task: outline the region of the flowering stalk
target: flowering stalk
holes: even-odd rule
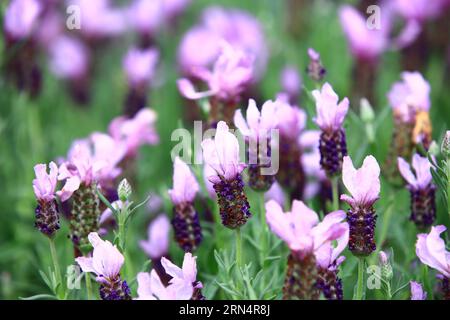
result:
[[[310,61],[308,66],[307,69],[308,74],[311,79],[317,83],[318,83],[323,80],[326,74],[326,70],[322,64],[321,60],[320,59],[320,54],[310,47],[308,50],[308,54]]]
[[[416,225],[419,229],[424,229],[430,226],[434,223],[436,216],[435,191],[436,187],[432,182],[431,165],[428,159],[417,154],[416,153],[413,157],[412,163],[415,173],[414,175],[409,164],[402,158],[398,158],[398,166],[401,174],[406,181],[407,181],[411,196],[411,214],[410,218]]]
[[[229,132],[228,126],[222,121],[218,123],[214,140],[212,139],[207,139],[202,142],[203,155],[206,164],[214,170],[214,174],[207,178],[213,183],[213,187],[217,195],[221,218],[223,225],[229,228],[234,229],[238,228],[245,224],[251,215],[250,208],[244,189],[244,183],[242,179],[241,174],[245,166],[239,159],[239,145],[237,139],[233,134]]]
[[[355,300],[363,300],[364,292],[364,278],[365,260],[363,257],[359,257],[358,260],[358,270],[357,285],[356,289]]]
[[[341,195],[341,199],[349,204],[350,208],[347,213],[347,217],[350,227],[350,231],[349,250],[356,256],[361,257],[365,257],[371,254],[377,248],[374,240],[376,220],[377,216],[375,211],[373,205],[379,196],[380,188],[380,182],[379,178],[380,170],[379,166],[375,158],[371,156],[366,157],[360,169],[355,169],[350,157],[346,156],[343,162],[343,182],[346,187],[352,196],[345,195]],[[360,260],[360,269],[363,273],[363,261]]]
[[[446,191],[447,199],[447,208],[449,216],[450,216],[450,130],[447,130],[441,145],[441,152],[444,157],[446,166],[445,167],[446,185],[447,193]]]

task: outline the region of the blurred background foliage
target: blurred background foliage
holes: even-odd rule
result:
[[[44,163],[65,155],[73,140],[86,136],[95,131],[106,132],[109,122],[121,113],[126,92],[126,82],[122,69],[122,57],[134,41],[133,34],[109,44],[102,48],[101,58],[96,61],[91,103],[85,107],[76,106],[68,95],[63,83],[48,72],[44,72],[42,94],[36,99],[31,99],[0,78],[0,297],[6,300],[49,292],[37,271],[51,265],[46,238],[33,228],[35,201],[31,183],[34,177],[33,166],[37,163]],[[340,97],[350,96],[352,60],[337,16],[338,1],[315,1],[308,14],[309,26],[298,40],[286,32],[287,1],[262,0],[254,1],[222,0],[213,4],[243,9],[255,15],[263,25],[270,50],[270,59],[266,73],[260,84],[263,99],[273,99],[281,89],[279,79],[282,67],[294,64],[303,77],[306,90],[314,90],[314,84],[307,78],[305,71],[308,61],[306,50],[311,46],[318,51],[327,70],[326,80],[330,82]],[[176,61],[176,50],[183,33],[198,20],[201,11],[213,2],[205,0],[194,0],[182,17],[175,32],[162,32],[157,39],[161,57],[156,84],[149,92],[149,106],[158,113],[157,130],[160,137],[159,145],[142,147],[139,155],[137,180],[133,186],[134,201],[141,201],[151,192],[160,194],[165,200],[165,212],[171,215],[172,210],[166,192],[172,182],[172,166],[170,152],[175,143],[170,140],[172,130],[180,126],[184,105],[176,87],[177,72]],[[409,220],[409,195],[406,189],[395,189],[383,180],[381,198],[376,205],[379,216],[377,227],[377,242],[383,239],[383,249],[393,249],[395,256],[395,269],[398,283],[404,284],[410,279],[421,280],[422,270],[415,256],[416,228]],[[369,144],[357,111],[352,112],[346,122],[349,152],[358,167],[366,154],[374,154],[381,165],[386,157],[392,134],[392,118],[386,95],[392,83],[400,79],[399,52],[388,52],[383,56],[376,86],[377,105],[374,106],[377,126],[375,143]],[[450,99],[448,83],[444,81],[443,52],[430,52],[429,63],[423,74],[431,85],[433,138],[439,141],[450,124]],[[229,250],[222,254],[230,254],[234,244],[231,231],[222,230],[211,239],[212,226],[205,224],[205,240],[197,253],[198,259],[199,279],[206,284],[205,295],[209,298],[226,296],[215,280],[220,281],[216,274],[218,269],[213,250],[218,247]],[[129,245],[136,273],[147,259],[137,245],[138,240],[145,238],[150,215],[144,205],[132,221],[129,233]],[[249,190],[250,203],[255,217],[243,230],[245,261],[257,261],[257,253],[252,246],[251,240],[258,242],[257,218],[259,211],[258,198]],[[265,269],[273,279],[272,290],[280,292],[283,283],[287,249],[277,249],[278,259],[265,264]],[[56,235],[59,258],[63,268],[73,263],[72,246],[68,236],[67,222],[62,221],[63,228]],[[347,251],[341,274],[344,283],[345,298],[351,298],[356,280],[356,260]],[[438,198],[438,223],[450,224],[442,201]],[[176,264],[181,264],[183,252],[172,242],[171,255]],[[312,102],[303,93],[300,106],[314,111]],[[0,58],[3,68],[6,60],[2,36],[0,43]],[[368,297],[376,297],[380,293],[368,290]],[[359,101],[351,101],[354,111],[358,109]],[[251,273],[256,274],[258,263],[253,263]],[[308,128],[315,128],[309,113]],[[46,67],[45,57],[41,56],[39,62]],[[279,241],[272,236],[272,245],[279,245]],[[6,4],[3,0],[0,6],[3,14]],[[407,290],[397,297],[408,297]],[[311,202],[315,209],[319,211],[319,204]],[[430,275],[431,287],[435,278]],[[269,292],[264,298],[273,297]],[[215,207],[211,200],[208,205]]]

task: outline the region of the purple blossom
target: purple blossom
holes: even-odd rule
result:
[[[328,243],[342,237],[348,230],[348,226],[346,222],[342,222],[346,216],[345,212],[340,210],[332,212],[326,215],[323,221],[319,222],[318,215],[311,209],[306,206],[302,201],[294,200],[291,211],[283,212],[282,207],[276,202],[272,200],[266,203],[266,214],[267,222],[273,232],[279,237],[286,242],[290,249],[301,254],[316,253],[318,252],[321,263],[325,263],[336,256],[342,251],[341,246],[345,241],[340,243],[335,251]]]
[[[96,232],[91,232],[88,237],[90,242],[94,249],[91,257],[79,257],[75,259],[81,268],[83,272],[90,272],[96,274],[97,278],[96,279],[98,283],[105,284],[114,280],[119,276],[121,268],[124,262],[124,258],[115,245],[112,245],[108,240],[102,240]]]
[[[393,6],[396,12],[406,19],[409,20],[413,20],[422,23],[429,19],[437,18],[445,9],[449,2],[446,0],[437,0],[433,1],[421,0],[393,0]]]
[[[70,198],[73,193],[78,190],[81,184],[89,185],[94,181],[105,184],[111,181],[121,173],[121,169],[116,167],[123,158],[125,154],[125,145],[116,143],[113,138],[106,134],[98,133],[93,133],[89,139],[75,141],[70,150],[66,161],[60,166],[59,171],[58,180],[66,180],[64,187],[56,193],[60,196],[62,202]]]
[[[172,201],[176,205],[184,203],[192,203],[194,200],[196,194],[199,190],[199,186],[196,179],[194,175],[189,168],[190,167],[177,156],[174,163],[173,188],[168,191]]]
[[[334,91],[329,83],[325,83],[322,87],[321,91],[317,90],[312,91],[312,94],[316,102],[316,106],[317,116],[314,120],[320,128],[324,131],[333,131],[341,129],[346,115],[348,111],[349,105],[349,101],[346,96],[342,101],[338,103],[339,99],[338,95]]]
[[[342,176],[343,182],[348,191],[350,192],[351,196],[346,195],[344,194],[340,196],[341,200],[346,202],[353,207],[362,206],[370,206],[379,198],[380,188],[380,181],[379,177],[380,173],[380,168],[375,158],[370,155],[365,158],[362,167],[359,169],[355,169],[352,161],[349,156],[345,156],[343,162]]]
[[[276,107],[276,111],[277,127],[280,131],[280,135],[287,137],[296,141],[301,133],[305,127],[306,123],[306,115],[304,111],[295,106],[289,104],[286,96],[281,94],[277,96],[277,98],[275,101]]]
[[[285,196],[282,188],[279,183],[275,181],[272,185],[270,189],[264,194],[264,198],[266,202],[272,200],[276,202],[282,207],[284,207],[285,201]]]
[[[422,233],[417,235],[416,249],[416,254],[423,263],[436,270],[440,273],[446,278],[450,278],[450,252],[446,251],[446,248],[444,240],[440,238],[440,234],[444,232],[446,229],[445,225],[432,226],[429,234]]]
[[[253,57],[241,50],[233,47],[229,44],[225,42],[221,42],[221,53],[217,59],[211,71],[204,67],[197,67],[193,72],[195,76],[205,82],[208,86],[208,90],[203,92],[197,92],[190,80],[184,78],[177,81],[179,90],[185,98],[195,100],[211,96],[215,96],[224,101],[235,101],[252,80],[253,74]]]
[[[79,79],[87,74],[88,70],[90,57],[88,49],[85,46],[81,41],[75,38],[66,36],[61,36],[51,42],[49,50],[50,68],[53,73],[60,78]]]
[[[50,162],[49,167],[50,171],[51,172],[47,173],[47,164],[38,164],[34,166],[34,169],[36,177],[33,181],[33,187],[36,198],[45,202],[49,202],[55,199],[55,193],[57,184],[58,168],[54,162]]]
[[[152,81],[155,75],[156,66],[158,62],[159,54],[156,49],[147,49],[143,50],[135,48],[133,48],[128,51],[123,61],[123,67],[125,71],[128,81],[131,86],[138,86],[147,84]]]
[[[410,281],[411,295],[411,300],[426,300],[427,298],[427,294],[423,289],[421,284],[417,282],[413,281]]]
[[[164,17],[163,12],[164,8],[164,1],[158,0],[134,0],[126,12],[126,16],[128,21],[128,24],[139,32],[143,34],[153,35],[157,33],[161,28],[164,22]]]
[[[409,164],[402,158],[398,157],[398,167],[400,172],[403,177],[407,182],[411,188],[418,190],[419,189],[423,189],[429,186],[432,181],[432,177],[430,169],[431,165],[427,157],[422,157],[418,154],[415,154],[412,159],[412,166],[414,170],[415,174],[413,173]]]
[[[132,119],[122,116],[117,117],[109,124],[109,132],[112,137],[117,143],[125,145],[127,156],[136,156],[139,146],[146,144],[153,145],[159,143],[159,137],[154,127],[157,117],[156,113],[152,110],[147,108],[144,108],[137,113]]]
[[[41,3],[37,0],[12,0],[6,8],[4,19],[4,27],[6,32],[9,36],[13,38],[18,39],[24,38],[30,36],[33,31],[39,17],[42,11],[42,7]]]
[[[396,113],[400,115],[403,121],[408,122],[413,121],[416,113],[420,111],[424,111],[428,112],[431,104],[430,99],[430,85],[419,72],[408,72],[406,71],[401,74],[402,81],[394,83],[388,95],[389,103]]]
[[[300,95],[302,87],[302,80],[296,68],[292,66],[286,66],[281,73],[280,80],[283,93],[284,91],[290,97],[290,101],[294,100]]]
[[[161,214],[151,222],[148,227],[148,240],[140,240],[139,244],[142,250],[152,259],[157,259],[168,253],[169,245],[170,222],[165,214]]]
[[[207,177],[209,180],[215,184],[221,182],[221,180],[231,181],[245,169],[245,163],[240,162],[239,155],[239,144],[237,138],[230,132],[228,127],[224,121],[219,121],[214,139],[207,139],[202,142],[203,155],[205,163],[215,170],[215,174]]]

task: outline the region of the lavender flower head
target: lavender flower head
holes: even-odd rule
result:
[[[211,181],[216,192],[218,200],[222,222],[225,226],[233,229],[245,224],[250,215],[250,207],[243,189],[244,185],[241,174],[246,165],[240,162],[239,155],[239,144],[237,138],[230,132],[225,122],[219,121],[214,139],[207,139],[202,142],[203,157],[206,164],[214,170],[215,174],[207,177]]]
[[[315,89],[312,94],[316,102],[316,106],[317,116],[314,120],[322,131],[319,148],[321,156],[320,164],[329,177],[335,176],[341,172],[343,157],[347,155],[346,137],[343,127],[343,123],[349,107],[349,101],[346,97],[338,103],[339,98],[330,85],[326,82],[322,87],[321,91]]]
[[[337,257],[346,245],[346,238],[345,233],[348,233],[348,226],[346,222],[342,222],[346,216],[344,211],[335,211],[325,216],[324,220],[320,222],[317,214],[302,202],[297,200],[293,201],[291,211],[284,213],[280,205],[276,202],[272,200],[266,203],[266,217],[268,225],[275,234],[287,243],[291,251],[288,262],[288,267],[285,284],[283,290],[284,299],[300,298],[301,299],[318,299],[319,295],[316,285],[318,278],[319,270],[318,266],[323,266],[327,269],[333,264]],[[343,237],[335,249],[331,244],[332,241]]]
[[[137,278],[138,284],[138,300],[203,300],[204,298],[201,293],[202,283],[196,280],[197,271],[196,262],[196,257],[192,257],[191,253],[186,253],[184,257],[182,268],[180,268],[167,259],[163,257],[161,262],[165,270],[172,278],[167,287],[163,285],[155,270],[152,270],[150,274],[142,272],[138,274]]]
[[[178,157],[176,157],[174,163],[173,188],[168,191],[173,204],[174,204],[174,216],[172,223],[175,233],[175,239],[181,248],[187,252],[191,252],[197,248],[202,239],[202,232],[199,220],[198,214],[195,209],[193,204],[195,196],[199,189],[199,186],[195,177],[190,170],[187,164]]]
[[[248,144],[249,166],[249,184],[251,188],[257,191],[267,191],[272,184],[275,178],[274,174],[268,172],[263,172],[265,167],[268,171],[271,166],[271,148],[273,143],[271,138],[272,132],[277,126],[276,109],[276,104],[272,101],[266,101],[263,105],[260,113],[254,100],[250,98],[247,110],[246,119],[244,119],[241,110],[237,110],[234,116],[234,123],[246,140]]]
[[[380,189],[380,168],[375,158],[370,155],[365,158],[362,167],[356,170],[350,156],[345,156],[343,162],[342,178],[345,186],[352,196],[341,195],[341,200],[347,202],[350,206],[347,215],[350,228],[349,250],[355,255],[360,256],[367,256],[376,250],[374,235],[377,216],[373,207],[373,205],[379,197]]]
[[[450,252],[446,250],[445,241],[441,239],[440,234],[447,230],[444,225],[432,226],[429,234],[417,234],[416,253],[421,262],[434,269],[440,273],[441,283],[441,289],[445,300],[450,300]]]
[[[282,89],[282,92],[286,93],[289,97],[289,101],[292,103],[296,103],[301,93],[302,87],[302,80],[296,68],[292,66],[286,66],[282,71],[280,77],[280,81]]]
[[[140,240],[139,244],[142,250],[153,260],[159,259],[168,253],[169,248],[169,244],[170,222],[165,214],[161,214],[157,217],[149,224],[147,233],[148,235],[148,240]]]
[[[406,19],[416,21],[423,24],[426,20],[436,18],[445,11],[445,7],[449,4],[447,0],[426,1],[428,0],[393,0],[393,6],[396,12],[397,13]]]
[[[417,282],[413,281],[410,281],[411,295],[411,300],[426,300],[427,298],[427,294],[423,289],[421,284]]]
[[[145,49],[143,50],[135,48],[131,48],[127,53],[123,61],[123,67],[125,71],[128,81],[131,86],[142,86],[146,87],[149,82],[154,78],[155,74],[156,66],[158,61],[159,55],[158,51],[155,49]]]
[[[326,69],[324,68],[320,59],[320,54],[312,48],[308,48],[308,54],[310,61],[307,70],[308,74],[312,80],[316,81],[317,82],[321,81],[324,77],[326,73]]]
[[[164,18],[163,11],[164,1],[158,0],[134,0],[128,9],[126,13],[128,24],[134,29],[139,32],[142,36],[149,37],[154,37],[161,28],[164,22]]]
[[[36,177],[33,181],[33,188],[38,204],[35,210],[36,221],[34,226],[41,232],[49,237],[52,237],[60,227],[59,222],[58,208],[55,197],[55,193],[57,184],[58,166],[53,162],[49,163],[50,172],[47,173],[47,164],[37,164],[34,168]]]
[[[126,157],[132,158],[136,157],[139,147],[143,145],[156,145],[159,141],[159,137],[154,126],[157,119],[157,114],[152,110],[148,108],[143,108],[132,118],[128,118],[124,116],[120,116],[113,119],[110,124],[108,131],[112,138],[120,145],[124,144]]]
[[[84,272],[94,273],[96,276],[96,280],[100,285],[100,289],[99,289],[102,300],[127,300],[131,299],[130,294],[130,290],[126,281],[122,281],[120,275],[120,270],[124,262],[124,258],[117,248],[108,241],[100,238],[97,233],[94,232],[89,234],[89,241],[94,249],[91,257],[80,257],[76,258],[76,261]]]
[[[4,28],[7,35],[11,38],[17,40],[25,38],[30,36],[34,30],[36,26],[37,21],[42,11],[42,7],[41,3],[37,0],[12,0],[6,8],[6,11],[4,17]]]
[[[50,60],[50,69],[57,77],[65,79],[80,80],[87,75],[90,57],[87,49],[83,43],[76,38],[65,36],[60,36],[51,42],[49,50]]]

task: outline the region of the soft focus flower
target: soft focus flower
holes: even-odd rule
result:
[[[411,300],[426,300],[427,298],[427,294],[423,289],[421,284],[417,282],[413,281],[410,281],[411,295]]]
[[[422,189],[427,187],[432,181],[432,177],[430,169],[431,165],[427,157],[422,157],[418,154],[414,154],[412,161],[412,164],[415,174],[413,173],[409,164],[402,158],[398,157],[398,165],[400,172],[404,178],[413,189]]]
[[[173,189],[169,189],[169,194],[173,203],[176,205],[187,202],[192,203],[195,197],[195,196],[199,189],[199,186],[195,177],[189,168],[189,166],[178,157],[176,156],[174,164],[173,185]]]
[[[147,49],[143,50],[135,48],[133,48],[128,51],[123,61],[123,67],[127,76],[127,78],[131,86],[138,86],[143,84],[147,84],[153,80],[155,73],[156,66],[158,61],[159,54],[156,49]]]
[[[116,225],[115,217],[111,209],[108,207],[100,215],[98,224],[100,228],[98,232],[99,235],[102,236],[106,235],[108,231],[108,227],[115,227]],[[116,200],[111,203],[112,207],[117,210],[123,209],[122,208],[124,204],[125,203],[120,200]]]
[[[164,0],[163,3],[164,3],[163,8],[165,17],[166,17],[169,21],[175,18],[184,12],[189,5],[191,4],[192,0]]]
[[[53,161],[49,165],[50,171],[51,172],[47,173],[47,164],[39,164],[35,165],[34,169],[36,177],[33,181],[33,187],[35,195],[38,200],[42,200],[47,202],[55,199],[55,194],[57,182],[58,169],[57,165]]]
[[[342,175],[343,182],[348,191],[350,192],[351,196],[345,195],[341,195],[341,199],[353,207],[362,206],[370,206],[379,198],[380,188],[380,181],[379,177],[380,173],[380,168],[375,158],[370,155],[365,158],[362,167],[358,169],[355,168],[351,159],[349,156],[344,157]]]
[[[317,116],[314,120],[317,124],[323,131],[334,130],[339,130],[342,126],[349,107],[349,101],[346,96],[340,103],[339,98],[329,83],[325,83],[320,91],[318,90],[313,90],[312,94],[315,99],[316,105]]]
[[[302,80],[296,68],[292,66],[286,66],[282,71],[280,77],[280,81],[283,93],[284,91],[290,98],[291,102],[296,100],[301,93],[302,85]]]
[[[343,221],[346,215],[344,211],[340,210],[327,214],[322,222],[320,222],[317,214],[311,209],[306,206],[302,201],[294,200],[291,211],[284,213],[281,206],[276,202],[272,200],[266,203],[266,214],[267,222],[274,233],[286,242],[291,250],[305,254],[315,252],[331,241],[338,239],[348,231],[348,225]],[[325,252],[333,249],[327,248],[327,250],[323,249],[323,262],[328,261],[330,257],[334,257],[334,255],[326,256]]]
[[[51,71],[57,76],[61,78],[78,79],[86,75],[88,71],[90,57],[88,50],[82,42],[76,38],[65,36],[61,36],[51,42],[49,50],[49,62]]]
[[[88,37],[95,38],[99,38],[115,36],[120,34],[126,29],[126,17],[124,12],[120,9],[114,8],[111,4],[109,0],[67,0],[67,4],[77,6],[81,15],[80,19],[81,23],[81,32]]]
[[[125,144],[127,156],[135,156],[140,146],[146,144],[154,145],[154,144],[158,143],[159,139],[158,135],[154,127],[157,117],[156,113],[152,110],[148,108],[144,108],[137,113],[133,118],[129,119],[123,116],[120,116],[113,119],[109,126],[109,133],[115,141]]]
[[[299,135],[305,127],[306,123],[306,115],[304,111],[295,106],[289,104],[286,96],[282,95],[278,95],[275,101],[276,107],[276,111],[277,127],[280,131],[280,135],[291,138],[297,140]]]
[[[127,16],[128,23],[135,29],[139,32],[143,34],[154,35],[162,26],[164,22],[164,17],[163,13],[164,7],[164,1],[160,0],[134,0],[126,12]]]
[[[228,127],[225,122],[222,121],[218,123],[216,133],[214,139],[206,139],[201,144],[203,151],[204,160],[207,165],[214,169],[216,174],[207,177],[212,183],[218,183],[222,180],[233,180],[236,176],[242,172],[245,167],[244,163],[240,162],[239,155],[239,144],[237,138],[230,132]]]
[[[265,202],[272,200],[276,202],[282,207],[284,207],[285,201],[285,196],[283,190],[279,184],[278,182],[274,182],[271,187],[264,195]]]
[[[386,25],[382,25],[380,29],[370,29],[367,27],[366,20],[358,10],[353,7],[348,5],[343,5],[339,11],[339,16],[341,24],[353,55],[363,60],[375,60],[381,53],[387,49],[388,43],[388,36],[390,28]],[[385,23],[386,19],[382,19],[382,23]]]
[[[79,189],[80,184],[89,185],[94,181],[101,183],[111,181],[119,175],[122,171],[117,166],[123,158],[125,154],[125,148],[122,144],[118,144],[113,138],[106,134],[98,133],[93,133],[89,139],[75,141],[70,150],[66,161],[60,166],[58,180],[66,180],[64,187],[56,193],[61,197],[61,201],[66,201],[75,191]]]
[[[195,100],[211,96],[216,96],[220,99],[226,101],[235,101],[248,85],[251,81],[253,76],[253,57],[241,50],[233,47],[229,44],[225,42],[221,42],[221,53],[214,64],[212,71],[204,67],[198,67],[193,71],[196,76],[208,85],[208,90],[203,92],[196,92],[194,87],[190,80],[184,78],[177,81],[179,90],[184,97]]]
[[[169,245],[170,222],[165,214],[161,214],[151,222],[148,227],[148,240],[140,240],[139,244],[142,250],[152,259],[157,259],[168,253]]]
[[[42,4],[37,0],[12,0],[6,8],[4,16],[4,27],[6,32],[9,36],[13,38],[18,39],[24,38],[30,36],[33,31],[42,10]]]
[[[320,59],[320,54],[312,48],[308,48],[307,52],[309,57],[310,61],[307,68],[308,75],[312,78],[311,79],[317,82],[322,80],[324,77],[326,73],[326,69],[324,68]]]
[[[268,50],[262,27],[259,22],[251,15],[243,11],[232,9],[225,9],[220,7],[212,6],[203,11],[201,23],[195,26],[186,33],[181,42],[178,52],[178,62],[183,72],[187,76],[197,76],[191,72],[198,67],[206,68],[211,65],[216,60],[220,53],[220,44],[223,39],[234,47],[239,49],[250,55],[255,56],[255,77],[261,76],[265,69],[268,57]],[[203,50],[197,50],[200,46]]]
[[[448,0],[437,0],[433,1],[421,0],[394,0],[393,4],[395,11],[406,19],[417,21],[421,23],[425,22],[425,20],[436,18],[438,16],[444,11],[446,5],[448,5]]]
[[[446,251],[445,243],[443,239],[440,238],[440,234],[447,230],[444,225],[432,226],[429,234],[422,233],[417,235],[416,249],[416,253],[419,258],[421,262],[436,270],[440,273],[446,278],[450,278],[450,252]]]
[[[401,74],[402,81],[394,83],[394,84],[388,94],[388,99],[391,106],[401,117],[405,122],[409,122],[413,120],[416,113],[420,111],[424,111],[428,112],[430,107],[430,85],[419,72],[408,72],[406,71]]]

